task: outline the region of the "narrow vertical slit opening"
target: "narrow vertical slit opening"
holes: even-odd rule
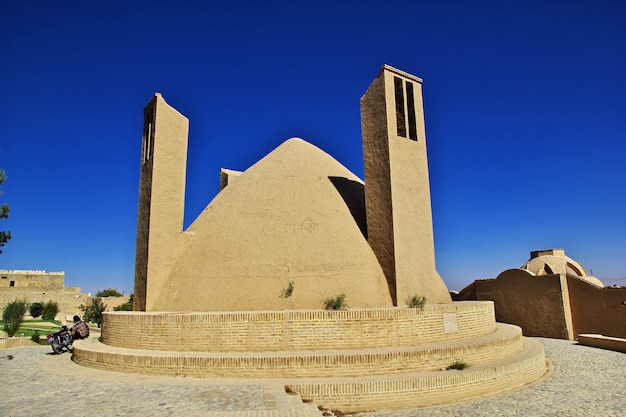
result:
[[[407,99],[407,111],[409,134],[409,138],[412,140],[417,141],[417,134],[416,117],[415,104],[413,84],[407,81],[406,83]]]
[[[405,115],[404,96],[404,91],[402,79],[395,77],[394,78],[395,102],[396,106],[396,110],[397,132],[398,136],[406,137]]]
[[[153,152],[154,142],[154,108],[150,108],[145,114],[144,119],[144,125],[142,149],[142,161],[144,164],[149,161],[152,156]]]
[[[149,130],[149,145],[148,159],[152,158],[153,153],[154,143],[154,123],[155,122],[151,121],[148,128]]]

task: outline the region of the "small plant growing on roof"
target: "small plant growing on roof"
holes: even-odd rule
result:
[[[281,297],[285,298],[289,298],[293,294],[294,286],[294,281],[289,281],[287,287],[282,290]]]
[[[458,370],[462,370],[469,367],[470,366],[466,363],[460,360],[455,360],[452,365],[451,365],[447,368],[448,370],[453,369]]]
[[[346,295],[342,293],[334,297],[330,297],[325,300],[324,303],[325,309],[330,310],[339,310],[343,308],[347,308],[348,306],[345,301]]]
[[[415,295],[408,297],[405,302],[409,308],[417,308],[422,309],[425,305],[427,300],[425,296],[420,296]]]

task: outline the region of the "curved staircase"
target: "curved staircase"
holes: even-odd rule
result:
[[[538,379],[547,371],[541,343],[523,337],[519,327],[495,322],[492,302],[464,302],[429,306],[421,310],[401,308],[363,309],[339,311],[311,310],[260,312],[152,313],[106,313],[101,342],[93,338],[75,343],[73,360],[79,364],[100,369],[142,374],[213,378],[271,379],[280,381],[288,392],[296,392],[305,400],[311,400],[320,406],[345,412],[425,406],[461,400],[518,387]],[[456,360],[470,365],[466,370],[446,370]]]

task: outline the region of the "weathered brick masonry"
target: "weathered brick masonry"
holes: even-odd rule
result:
[[[428,305],[422,309],[395,308],[340,310],[319,310],[182,313],[106,313],[102,339],[106,345],[138,349],[167,350],[210,352],[243,352],[297,350],[355,349],[412,346],[428,343],[457,340],[489,334],[495,331],[495,320],[492,302],[462,303]],[[457,331],[445,331],[444,314],[456,315]]]
[[[102,343],[95,339],[76,342],[73,359],[79,364],[100,369],[154,375],[219,378],[274,378],[280,380],[285,386],[319,405],[345,411],[392,408],[434,404],[468,398],[525,384],[536,379],[545,372],[546,365],[541,345],[523,338],[520,327],[496,323],[492,302],[460,302],[451,304],[428,305],[422,309],[399,308],[359,309],[339,311],[316,310],[185,313],[147,313],[125,312],[105,313],[102,331]],[[472,366],[464,371],[440,371],[458,359]]]

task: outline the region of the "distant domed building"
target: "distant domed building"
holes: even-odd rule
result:
[[[530,252],[530,259],[519,268],[515,268],[504,271],[494,279],[478,279],[453,296],[454,301],[473,300],[494,300],[497,321],[521,326],[526,336],[535,336],[567,339],[574,340],[581,334],[597,334],[613,337],[626,338],[626,287],[606,287],[599,279],[588,274],[584,266],[566,255],[564,249],[550,249]]]
[[[588,275],[584,267],[574,260],[565,255],[564,249],[551,249],[549,250],[534,251],[530,253],[531,257],[521,268],[536,275],[564,274],[574,276],[578,278],[600,287],[604,287],[603,283],[595,277]]]

